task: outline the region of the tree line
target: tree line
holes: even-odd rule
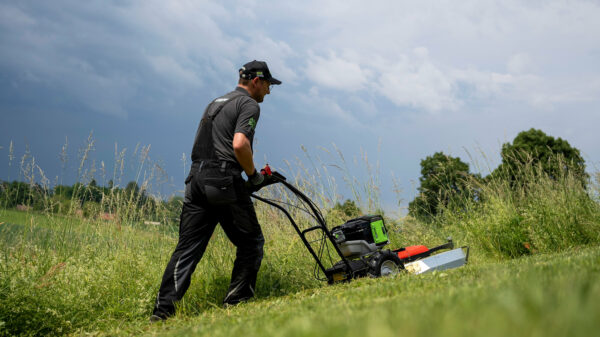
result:
[[[101,217],[156,220],[173,220],[178,217],[183,198],[176,196],[172,197],[168,200],[163,200],[152,197],[134,181],[129,182],[124,188],[114,185],[111,179],[105,187],[97,184],[96,180],[92,179],[87,185],[80,182],[71,185],[58,185],[52,188],[43,186],[38,183],[30,183],[18,181],[9,182],[0,180],[0,207],[47,212],[61,214],[78,214],[88,217]]]
[[[569,174],[575,177],[584,189],[588,186],[589,177],[585,170],[585,163],[578,149],[574,148],[565,140],[547,135],[542,130],[531,129],[517,134],[512,143],[504,143],[500,152],[502,160],[500,165],[485,177],[470,171],[469,165],[459,158],[437,152],[420,161],[421,173],[417,195],[409,204],[409,215],[428,222],[448,209],[460,209],[474,202],[482,201],[481,187],[492,182],[501,181],[515,188],[520,188],[532,179],[532,170],[524,170],[523,167],[537,167],[536,174],[543,174],[553,179]],[[76,213],[86,216],[97,216],[106,213],[127,219],[145,219],[172,222],[176,223],[181,209],[183,198],[175,195],[168,200],[162,200],[151,196],[133,180],[123,188],[114,185],[110,180],[106,186],[99,186],[93,178],[87,185],[80,182],[70,185],[58,185],[53,188],[49,188],[36,183],[0,181],[0,207],[9,208],[22,208],[55,213],[68,214]],[[343,218],[356,216],[362,212],[352,200],[346,200],[343,204],[337,203],[332,210]]]
[[[447,209],[460,209],[469,203],[481,201],[481,187],[493,181],[506,183],[512,188],[522,188],[541,174],[553,179],[569,174],[576,178],[585,190],[589,180],[589,176],[585,171],[585,162],[579,150],[573,147],[565,140],[547,135],[542,130],[532,129],[518,133],[512,143],[504,143],[501,150],[502,161],[499,166],[487,176],[483,177],[479,174],[470,172],[469,165],[457,157],[452,157],[441,152],[437,152],[421,161],[421,176],[419,180],[418,194],[409,204],[409,215],[427,221],[442,213]]]

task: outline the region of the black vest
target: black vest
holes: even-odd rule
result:
[[[219,160],[215,152],[212,128],[213,128],[213,121],[220,111],[228,104],[237,100],[238,97],[243,96],[243,93],[235,91],[216,99],[208,105],[201,120],[197,131],[191,156],[192,162],[207,161],[213,161],[215,162]]]

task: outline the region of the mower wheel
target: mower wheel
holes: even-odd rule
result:
[[[405,268],[397,255],[392,252],[383,251],[379,257],[374,260],[371,266],[369,274],[374,277],[388,276],[397,274]]]

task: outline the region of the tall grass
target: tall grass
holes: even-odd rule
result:
[[[24,182],[19,184],[7,182],[0,184],[0,197],[5,208],[17,207],[23,209],[32,209],[48,215],[56,213],[71,216],[110,220],[120,223],[145,220],[176,226],[178,218],[178,210],[181,206],[181,198],[160,194],[163,187],[169,183],[169,178],[161,163],[150,158],[150,145],[144,146],[137,145],[131,156],[127,158],[127,148],[120,148],[115,143],[114,162],[111,175],[103,160],[98,166],[93,156],[95,149],[95,140],[91,132],[86,141],[78,151],[76,164],[75,183],[71,186],[63,186],[68,160],[68,138],[62,148],[59,155],[61,163],[61,176],[55,178],[52,184],[27,147],[20,161],[19,174],[18,179]],[[10,172],[15,157],[13,144],[11,141],[8,166]],[[133,171],[133,179],[128,182],[123,178],[132,176],[125,171]]]
[[[3,211],[2,218],[5,222],[0,228],[0,234],[2,238],[0,291],[0,319],[5,323],[0,334],[53,335],[69,332],[77,328],[90,325],[101,326],[109,321],[127,320],[146,312],[152,296],[151,290],[156,280],[149,273],[158,274],[155,263],[168,253],[163,241],[169,239],[168,235],[158,233],[156,228],[138,229],[128,226],[119,227],[109,224],[70,217],[47,217],[43,215],[30,215],[23,221],[17,219],[22,215],[12,211]],[[21,224],[12,224],[7,221],[13,221]]]
[[[600,205],[593,191],[598,189],[598,177],[589,181],[587,189],[581,184],[580,178],[569,171],[564,171],[558,176],[549,176],[539,164],[526,163],[519,167],[519,181],[511,181],[500,176],[491,176],[484,182],[472,180],[472,188],[478,190],[479,200],[469,200],[462,209],[447,208],[436,221],[437,225],[450,229],[465,241],[492,256],[500,258],[507,257],[516,257],[537,252],[549,252],[560,251],[577,246],[600,242]]]
[[[103,330],[131,322],[146,320],[150,314],[162,274],[177,240],[176,226],[144,225],[142,219],[166,217],[166,213],[151,206],[141,206],[135,196],[104,191],[98,212],[111,208],[117,216],[107,220],[78,212],[77,204],[88,190],[82,187],[65,214],[0,209],[0,335],[57,335]],[[568,174],[557,178],[544,176],[536,166],[522,168],[532,178],[517,190],[498,179],[485,184],[472,182],[482,192],[479,202],[466,203],[463,209],[449,209],[432,224],[424,224],[410,218],[388,219],[393,248],[411,244],[435,244],[451,234],[459,244],[470,244],[476,259],[517,257],[521,255],[567,249],[576,246],[600,242],[600,212],[597,196],[589,191],[598,188],[598,176],[587,191]],[[260,299],[291,294],[325,285],[312,277],[314,262],[288,221],[278,210],[258,202],[255,208],[266,239],[265,254],[255,292]],[[308,166],[300,159],[280,170],[322,208],[331,227],[343,223],[348,217],[332,209],[340,199],[336,182],[329,170],[338,169],[364,212],[376,212],[379,207],[379,177],[369,177],[365,183],[351,175],[349,166],[340,150],[326,151],[329,159],[307,156]],[[218,227],[193,277],[192,285],[178,307],[178,316],[193,316],[219,305],[227,290],[236,250]],[[162,167],[149,159],[149,146],[133,151],[137,157],[137,177],[141,191],[151,191],[152,183],[164,181]],[[272,186],[259,192],[264,197],[281,200],[303,229],[314,223],[294,197],[280,187]],[[80,152],[78,171],[83,187],[98,171],[90,160],[91,146]],[[112,179],[115,185],[120,186],[126,150],[115,147],[115,162]],[[368,171],[375,176],[379,169],[370,165],[365,154],[361,156]],[[40,172],[38,165],[28,159],[29,167],[26,172]],[[107,170],[101,162],[100,175],[104,181]],[[48,195],[48,203],[58,202]]]
[[[29,183],[28,193],[43,192],[30,200],[41,200],[41,205],[30,202],[28,212],[0,208],[0,335],[59,335],[80,330],[98,330],[126,321],[146,319],[151,311],[164,269],[177,240],[176,228],[169,226],[144,225],[142,220],[173,216],[152,202],[163,197],[150,194],[152,183],[166,181],[164,170],[149,159],[149,146],[138,148],[133,153],[137,157],[136,180],[141,191],[150,195],[144,203],[140,203],[142,193],[117,193],[124,172],[126,151],[115,146],[115,161],[112,171],[113,186],[99,189],[101,196],[100,202],[86,201],[93,192],[91,180],[107,181],[107,169],[102,161],[98,169],[92,157],[94,142],[91,134],[77,157],[77,181],[70,199],[65,200],[50,187],[34,157],[27,151],[21,161],[21,177]],[[284,295],[323,285],[313,277],[314,261],[283,214],[265,204],[257,204],[257,213],[266,237],[265,254],[256,291],[258,298]],[[235,250],[221,229],[217,230],[193,278],[193,285],[178,306],[179,315],[194,315],[219,304],[227,291]],[[335,191],[335,183],[327,172],[328,166],[318,159],[307,169],[300,160],[284,174],[326,211],[341,199]],[[302,228],[314,225],[313,219],[304,212],[297,199],[281,188],[273,187],[260,192],[263,196],[282,201]],[[332,226],[345,222],[346,215],[334,212],[325,212]],[[67,141],[60,154],[63,170],[67,165]],[[37,182],[41,177],[46,185],[40,187]],[[101,217],[102,213],[110,213],[111,217]]]

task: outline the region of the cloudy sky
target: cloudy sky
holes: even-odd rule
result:
[[[365,152],[374,166],[378,161],[385,208],[392,209],[398,200],[392,190],[393,180],[398,181],[405,204],[412,199],[420,173],[420,160],[438,151],[477,162],[484,174],[499,163],[500,144],[510,141],[521,131],[535,127],[580,149],[592,171],[600,160],[597,131],[600,121],[600,1],[484,1],[238,1],[0,1],[0,9],[0,179],[18,178],[20,161],[27,148],[50,180],[77,174],[79,154],[91,130],[95,139],[93,157],[98,168],[103,161],[110,172],[115,164],[115,144],[132,156],[137,144],[151,145],[150,157],[167,171],[175,190],[181,189],[185,173],[182,155],[189,156],[196,128],[206,103],[236,86],[238,68],[250,59],[267,60],[274,76],[285,82],[264,99],[255,143],[257,165],[267,162],[282,168],[304,154],[302,147],[328,165],[336,162],[335,147],[343,153],[353,175],[366,182],[359,158]],[[64,169],[60,157],[65,141],[69,160]],[[353,157],[360,162],[354,169]]]

